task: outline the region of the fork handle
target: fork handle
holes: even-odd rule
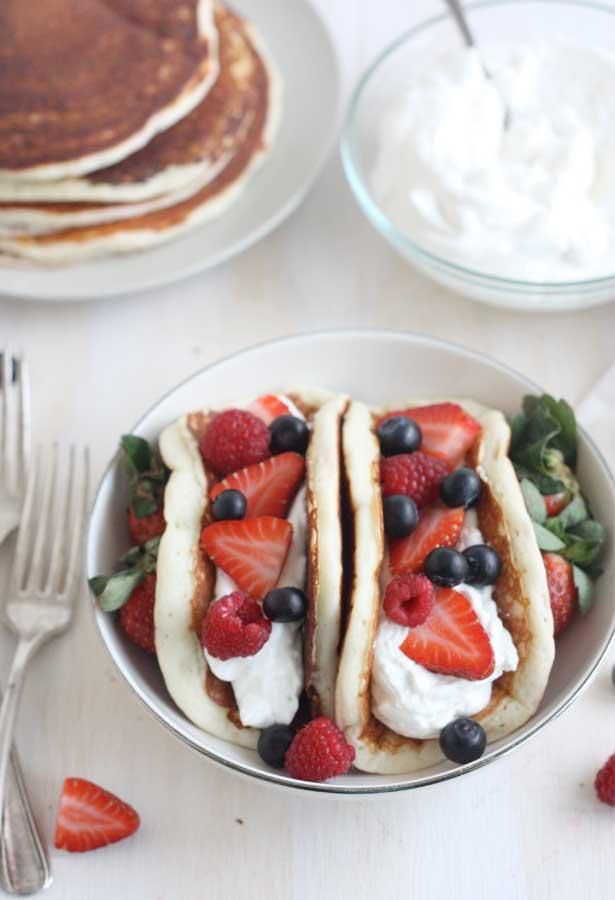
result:
[[[10,764],[6,789],[6,801],[2,814],[2,830],[0,838],[0,882],[4,891],[12,895],[30,895],[47,887],[51,881],[49,861],[31,807],[17,753],[13,746],[10,757]]]

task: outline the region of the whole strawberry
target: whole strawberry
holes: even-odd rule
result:
[[[604,803],[615,807],[615,753],[613,753],[596,775],[595,786],[598,798]]]
[[[131,507],[128,508],[128,526],[132,544],[140,546],[146,543],[150,540],[163,534],[166,525],[162,509],[158,509],[153,513],[140,517],[137,516]]]
[[[156,584],[156,576],[154,572],[145,576],[143,580],[135,587],[126,603],[122,606],[119,614],[121,626],[131,641],[149,653],[155,654],[154,608]]]
[[[543,560],[546,570],[552,611],[554,623],[554,636],[558,636],[568,627],[575,613],[578,603],[578,593],[575,585],[572,567],[568,561],[558,554],[554,553],[543,553]]]
[[[411,497],[419,508],[434,502],[439,496],[440,486],[445,477],[449,474],[449,467],[445,462],[420,451],[409,454],[401,454],[383,459],[381,463],[381,479],[383,496],[398,495],[402,494]]]
[[[286,753],[285,760],[285,768],[292,777],[307,781],[320,782],[348,772],[355,758],[355,750],[346,740],[344,734],[332,720],[325,716],[320,716],[310,722],[296,734]]]

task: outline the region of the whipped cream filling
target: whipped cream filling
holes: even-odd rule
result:
[[[463,583],[454,588],[466,596],[490,639],[495,659],[494,673],[487,678],[475,681],[432,672],[408,657],[399,649],[410,629],[387,618],[382,611],[375,640],[371,688],[372,710],[377,718],[399,735],[417,739],[436,738],[447,723],[460,716],[472,716],[487,706],[491,700],[492,683],[506,671],[514,671],[518,665],[518,655],[511,637],[499,617],[493,594],[493,586],[476,587]],[[469,546],[485,543],[479,527],[476,510],[468,510],[465,515],[463,528],[456,548],[461,552]],[[383,589],[389,579],[388,564],[383,569]]]
[[[303,685],[303,651],[301,623],[285,623],[273,622],[269,638],[259,652],[251,656],[220,660],[203,649],[207,664],[215,676],[232,685],[241,721],[244,726],[263,728],[273,724],[289,724],[296,714]],[[307,513],[307,489],[304,483],[295,498],[287,518],[293,529],[292,541],[277,586],[305,588],[307,568],[308,528]],[[214,602],[239,589],[231,577],[220,568],[216,568]],[[305,418],[290,399],[282,395],[278,398],[287,405],[293,415]]]

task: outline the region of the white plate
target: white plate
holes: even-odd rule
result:
[[[244,250],[275,228],[297,207],[313,183],[336,136],[340,110],[340,77],[336,52],[325,25],[308,0],[238,0],[231,5],[254,23],[271,53],[282,75],[284,92],[282,121],[273,152],[237,201],[221,218],[158,248],[130,255],[113,257],[61,268],[32,269],[20,266],[0,267],[0,293],[32,299],[52,301],[93,299],[156,287],[209,268]]]
[[[167,423],[189,410],[212,404],[232,404],[245,397],[296,386],[312,386],[344,391],[373,404],[393,404],[410,396],[467,396],[512,413],[519,409],[522,396],[538,389],[520,375],[487,357],[431,338],[393,332],[357,330],[303,335],[252,347],[195,374],[156,403],[132,430],[153,441]],[[205,733],[188,721],[171,700],[155,663],[125,638],[114,617],[94,609],[101,636],[122,675],[151,711],[175,735],[201,753],[229,767],[265,781],[317,791],[353,794],[403,790],[453,778],[485,765],[523,743],[568,706],[589,682],[615,633],[615,607],[612,600],[615,575],[615,560],[611,552],[597,586],[595,607],[586,617],[578,617],[571,629],[557,641],[557,657],[543,702],[531,720],[511,736],[489,745],[483,758],[464,767],[445,763],[409,775],[389,776],[354,772],[321,785],[298,782],[266,766],[255,752],[236,747]],[[88,537],[87,560],[88,576],[108,572],[126,547],[126,481],[113,460],[102,480],[95,500]],[[615,486],[604,460],[588,436],[580,433],[579,476],[596,517],[605,523],[612,536]]]

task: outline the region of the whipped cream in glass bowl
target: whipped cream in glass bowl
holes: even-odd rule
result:
[[[358,84],[347,117],[342,138],[342,156],[350,185],[369,220],[411,264],[440,283],[471,298],[506,307],[544,311],[579,308],[615,300],[615,8],[561,0],[506,0],[466,6],[466,12],[479,42],[480,54],[461,45],[457,28],[447,13],[431,18],[401,36],[371,66]],[[505,128],[503,98],[512,115]]]

